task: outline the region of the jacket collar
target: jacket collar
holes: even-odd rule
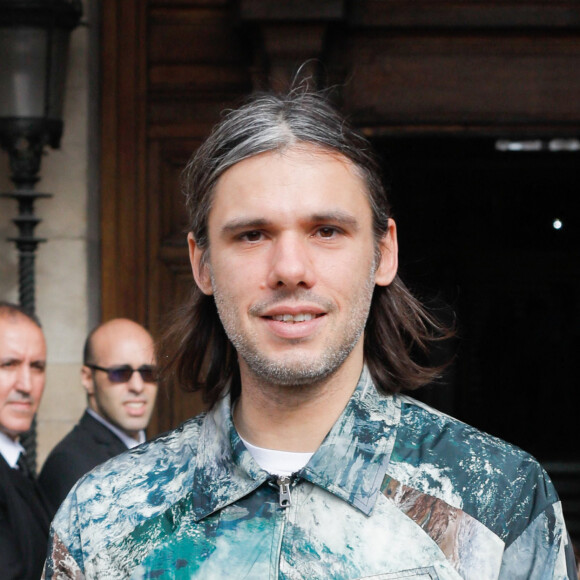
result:
[[[87,408],[84,414],[94,419],[97,423],[101,425],[110,433],[111,433],[122,442],[127,449],[130,449],[146,441],[146,438],[144,430],[139,430],[139,439],[137,440],[129,436],[124,432],[94,411],[93,409]],[[106,441],[110,441],[110,435],[104,440]]]
[[[400,417],[400,401],[397,397],[380,395],[377,391],[366,366],[355,391],[345,409],[317,451],[299,475],[339,497],[367,515],[371,513],[381,490],[381,486],[394,445]]]
[[[229,394],[219,402],[205,417],[202,424],[198,441],[196,466],[193,482],[193,508],[195,519],[199,520],[219,510],[249,494],[265,482],[271,476],[257,465],[241,440],[233,424]]]
[[[365,366],[349,403],[319,448],[305,467],[297,475],[328,491],[368,515],[375,505],[393,448],[400,416],[400,401],[397,397],[380,395],[377,391]],[[271,477],[254,462],[235,429],[231,416],[231,405],[229,397],[225,397],[204,419],[198,442],[197,461],[193,484],[194,493],[193,506],[196,521],[235,502],[249,494]]]

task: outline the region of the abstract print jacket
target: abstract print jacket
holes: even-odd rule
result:
[[[210,412],[188,421],[174,431],[111,460],[89,473],[74,487],[52,523],[45,579],[214,579],[231,578],[295,580],[329,579],[514,580],[576,579],[573,558],[558,497],[546,473],[532,457],[518,449],[405,396],[379,395],[365,369],[351,400],[309,463],[288,481],[280,481],[258,467],[240,439],[232,423],[229,397],[224,399]]]

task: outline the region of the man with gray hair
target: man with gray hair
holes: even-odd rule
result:
[[[297,90],[289,95],[255,95],[242,107],[229,113],[195,154],[185,171],[185,190],[190,217],[189,252],[196,289],[168,331],[160,353],[162,383],[202,391],[210,410],[163,436],[96,469],[72,490],[53,523],[45,578],[338,578],[520,579],[576,578],[571,547],[557,494],[542,467],[528,454],[420,403],[401,392],[431,382],[442,370],[418,363],[416,353],[451,334],[427,313],[397,276],[397,230],[369,143],[357,134],[321,95]]]
[[[45,386],[46,346],[44,335],[38,320],[19,306],[11,303],[0,301],[0,579],[5,580],[37,580],[41,574],[46,551],[50,520],[47,506],[26,461],[25,450],[20,442],[21,435],[29,430],[40,403]]]

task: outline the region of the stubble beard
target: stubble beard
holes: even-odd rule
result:
[[[361,339],[368,317],[375,284],[373,267],[352,302],[351,316],[342,327],[337,328],[334,334],[328,338],[320,354],[309,356],[304,354],[304,349],[275,358],[269,357],[260,349],[258,337],[254,333],[242,331],[237,312],[234,306],[235,302],[229,294],[218,287],[212,275],[212,286],[217,309],[226,334],[254,377],[261,382],[281,387],[307,387],[323,382],[337,372]],[[336,305],[304,290],[292,293],[282,292],[273,300],[253,306],[250,311],[258,311],[290,297],[320,304],[330,317],[336,310]],[[291,342],[297,345],[305,343],[307,339],[297,339]]]

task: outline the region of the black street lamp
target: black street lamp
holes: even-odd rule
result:
[[[45,145],[58,149],[63,129],[63,109],[67,61],[70,33],[79,23],[82,12],[81,0],[0,0],[0,146],[8,152],[15,191],[1,195],[18,201],[19,213],[13,221],[18,228],[19,236],[8,240],[15,243],[19,253],[19,304],[31,314],[35,314],[35,291],[34,270],[35,254],[38,244],[44,240],[34,237],[34,229],[41,220],[34,215],[34,201],[51,195],[34,191]],[[36,471],[36,430],[34,422],[30,432],[21,440],[26,450],[32,472]]]

